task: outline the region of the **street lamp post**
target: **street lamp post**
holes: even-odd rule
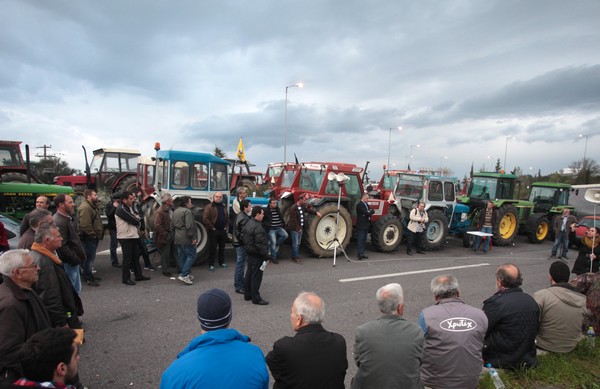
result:
[[[389,132],[388,149],[388,154],[387,167],[389,170],[390,166],[391,146],[391,136],[393,128],[389,128]],[[402,127],[400,125],[399,127],[395,127],[400,131],[402,130]]]
[[[443,164],[442,162],[443,160],[449,158],[446,156],[440,156],[440,170],[442,177],[444,174]]]
[[[295,84],[286,86],[285,89],[285,119],[284,140],[284,163],[287,162],[287,130],[288,124],[287,125],[288,120],[287,118],[288,116],[288,89],[294,87],[303,88],[303,83],[300,82]]]
[[[419,148],[420,146],[420,144],[415,144],[417,145],[411,145],[410,148],[410,164],[412,164],[413,153],[413,149],[414,147]]]
[[[580,134],[579,137],[580,138],[585,138],[584,156],[584,160],[583,163],[585,164],[586,157],[587,153],[587,147],[588,135],[584,134]]]
[[[504,164],[504,170],[506,173],[507,169],[506,161],[507,159],[507,148],[509,139],[511,139],[515,140],[517,138],[513,136],[507,136],[506,139],[505,147]]]

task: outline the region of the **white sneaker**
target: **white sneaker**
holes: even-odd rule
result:
[[[185,277],[180,275],[177,279],[189,285],[192,285],[193,283],[189,276],[185,276]]]
[[[190,280],[194,280],[194,276],[191,274],[188,275],[188,276]]]

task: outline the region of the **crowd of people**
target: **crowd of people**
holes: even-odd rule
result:
[[[565,353],[574,349],[588,325],[600,332],[600,290],[598,286],[598,228],[591,227],[584,238],[573,271],[580,276],[569,282],[570,272],[564,246],[558,260],[551,263],[548,274],[550,286],[529,296],[521,288],[523,278],[519,267],[508,262],[496,270],[496,293],[483,302],[482,310],[461,301],[458,280],[450,274],[437,276],[430,282],[434,304],[421,312],[417,324],[404,319],[404,297],[401,285],[394,283],[383,286],[376,292],[376,302],[383,316],[357,327],[352,351],[358,371],[351,381],[352,388],[412,387],[417,388],[476,387],[484,364],[499,368],[535,367],[537,356],[546,352]],[[55,215],[48,211],[48,201],[42,197],[23,222],[25,226],[18,249],[5,251],[0,258],[0,382],[5,387],[32,385],[48,381],[47,387],[82,387],[77,370],[81,328],[84,309],[80,296],[83,285],[98,287],[101,281],[93,266],[99,241],[104,237],[96,191],[86,190],[75,219],[75,205],[71,196],[60,194],[54,198]],[[231,298],[222,289],[211,289],[201,294],[196,303],[201,332],[177,357],[162,376],[161,388],[224,387],[268,388],[269,370],[277,388],[343,388],[348,366],[346,341],[342,335],[326,330],[322,324],[325,314],[325,302],[314,292],[301,292],[291,304],[290,322],[296,336],[278,339],[266,355],[250,342],[249,337],[229,327],[233,313]],[[209,271],[215,271],[215,263],[226,269],[223,249],[225,236],[231,231],[236,255],[235,292],[257,305],[269,305],[259,292],[267,263],[278,263],[279,247],[290,234],[292,238],[292,261],[300,265],[299,247],[307,212],[322,217],[300,197],[289,211],[287,226],[274,199],[267,208],[253,206],[242,188],[238,190],[231,216],[223,204],[221,193],[216,193],[202,218],[209,237]],[[153,240],[160,255],[161,270],[165,276],[171,277],[170,267],[176,267],[182,284],[194,284],[190,269],[196,258],[197,230],[191,197],[174,198],[165,192],[152,220],[154,228]],[[139,193],[123,192],[111,199],[106,211],[109,223],[111,264],[120,269],[124,285],[150,280],[142,270],[157,271],[148,259],[143,215],[137,205]],[[418,243],[427,215],[420,203],[410,214],[408,253],[423,251]],[[554,244],[551,258],[555,258],[570,220],[567,212],[555,225],[558,244]],[[373,212],[364,197],[357,207],[363,227],[368,226]],[[359,259],[366,259],[364,241],[368,228],[359,229]],[[482,212],[481,226],[486,229],[494,215]],[[46,361],[42,370],[31,365],[40,360]],[[122,248],[122,263],[116,254],[117,242]],[[237,369],[228,369],[231,361]]]

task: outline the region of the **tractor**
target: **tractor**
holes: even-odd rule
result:
[[[570,184],[546,182],[532,182],[531,189],[528,200],[534,203],[534,213],[544,213],[548,221],[548,229],[547,238],[554,241],[554,232],[553,227],[555,218],[561,215],[564,209],[568,207],[573,215],[576,215],[575,207],[569,205],[569,196],[572,189]]]
[[[155,143],[156,155],[153,159],[141,158],[138,170],[138,180],[145,198],[143,206],[147,236],[151,236],[154,228],[154,215],[161,203],[160,198],[164,192],[170,193],[174,199],[184,196],[191,196],[193,205],[192,211],[196,222],[199,238],[196,247],[196,265],[200,265],[205,261],[208,250],[208,241],[207,232],[202,222],[204,209],[211,201],[216,192],[223,192],[223,203],[228,204],[229,183],[228,174],[229,163],[225,160],[208,153],[168,150],[160,150],[160,143]],[[149,165],[151,160],[155,165]]]
[[[493,226],[493,244],[499,246],[511,245],[517,233],[526,234],[530,243],[541,243],[545,240],[549,230],[549,223],[545,213],[534,212],[534,202],[514,199],[515,190],[518,183],[516,175],[510,174],[490,172],[474,173],[464,191],[468,192],[458,197],[459,202],[469,205],[470,209],[468,217],[471,222],[471,230],[479,230],[478,220],[480,212],[484,209],[488,201],[492,202],[496,213],[497,225]],[[463,237],[463,245],[469,248],[472,244],[473,236],[466,233]]]
[[[409,212],[420,202],[424,202],[429,219],[425,232],[422,236],[421,247],[429,251],[441,250],[449,234],[462,236],[469,229],[470,223],[468,219],[469,207],[463,204],[457,203],[457,179],[453,177],[417,173],[403,170],[387,170],[381,179],[378,191],[374,193],[375,196],[394,203],[401,213],[403,225],[407,225]]]
[[[85,147],[82,146],[86,165],[85,172],[86,176],[58,176],[54,178],[54,183],[58,185],[71,186],[77,195],[81,196],[86,188],[93,189],[99,193],[104,193],[109,195],[115,192],[130,191],[137,185],[136,176],[137,160],[140,155],[139,151],[135,150],[111,148],[102,148],[93,151],[93,158],[91,164],[88,163]]]
[[[353,226],[356,222],[356,207],[364,191],[362,183],[363,168],[352,164],[328,162],[311,162],[299,164],[286,164],[281,166],[280,174],[274,180],[271,195],[278,199],[283,218],[287,221],[291,207],[302,193],[308,196],[307,203],[321,214],[321,218],[309,214],[305,223],[305,232],[302,237],[305,245],[314,256],[333,257],[335,248],[339,245],[345,249],[352,236]],[[369,199],[369,205],[375,212],[372,217],[371,242],[376,251],[389,252],[397,248],[401,241],[402,228],[397,207],[386,201],[375,199]],[[331,174],[338,175],[342,172],[347,179],[342,182],[331,179]],[[338,199],[340,205],[338,210]]]
[[[24,162],[20,147],[21,141],[12,141],[0,140],[0,182],[8,183],[13,182],[32,183],[30,182],[41,183],[31,173],[29,158],[29,148],[26,144],[26,159]]]

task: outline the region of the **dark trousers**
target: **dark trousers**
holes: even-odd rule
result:
[[[109,230],[110,236],[110,255],[111,261],[113,265],[118,265],[117,247],[118,247],[117,233],[116,230]]]
[[[162,246],[157,246],[157,249],[160,254],[161,267],[163,272],[167,272],[169,267],[171,263],[179,268],[179,266],[174,264],[178,263],[177,262],[178,255],[176,251],[175,245],[174,245],[172,240],[168,240],[166,244]]]
[[[407,249],[407,253],[412,251],[413,246],[415,248],[417,252],[423,251],[421,246],[420,243],[423,232],[413,232],[407,229],[408,233]]]
[[[143,258],[144,262],[144,266],[148,267],[152,266],[149,257],[149,253],[144,238],[140,236],[138,239],[138,259],[140,254]]]
[[[250,298],[253,302],[257,302],[262,300],[259,290],[262,282],[263,275],[263,271],[260,270],[263,260],[260,256],[248,254],[247,263],[247,269],[245,274],[244,285],[244,295],[246,299]]]
[[[96,251],[98,246],[99,240],[95,238],[91,239],[82,239],[81,242],[85,252],[86,256],[86,261],[82,265],[83,272],[83,276],[84,280],[95,280],[92,272],[92,268],[95,261],[96,255]]]
[[[364,256],[365,252],[365,245],[368,233],[368,230],[364,229],[358,229],[357,232],[357,247],[358,255],[360,256]]]
[[[215,257],[217,253],[217,247],[218,249],[218,264],[224,264],[224,252],[227,235],[225,230],[218,230],[209,231],[207,236],[209,245],[209,264],[214,266],[215,262]]]
[[[135,278],[139,280],[142,276],[142,272],[141,267],[139,262],[138,243],[137,237],[132,239],[119,239],[119,242],[122,248],[123,257],[122,266],[122,282],[130,281],[130,268],[134,271]]]

